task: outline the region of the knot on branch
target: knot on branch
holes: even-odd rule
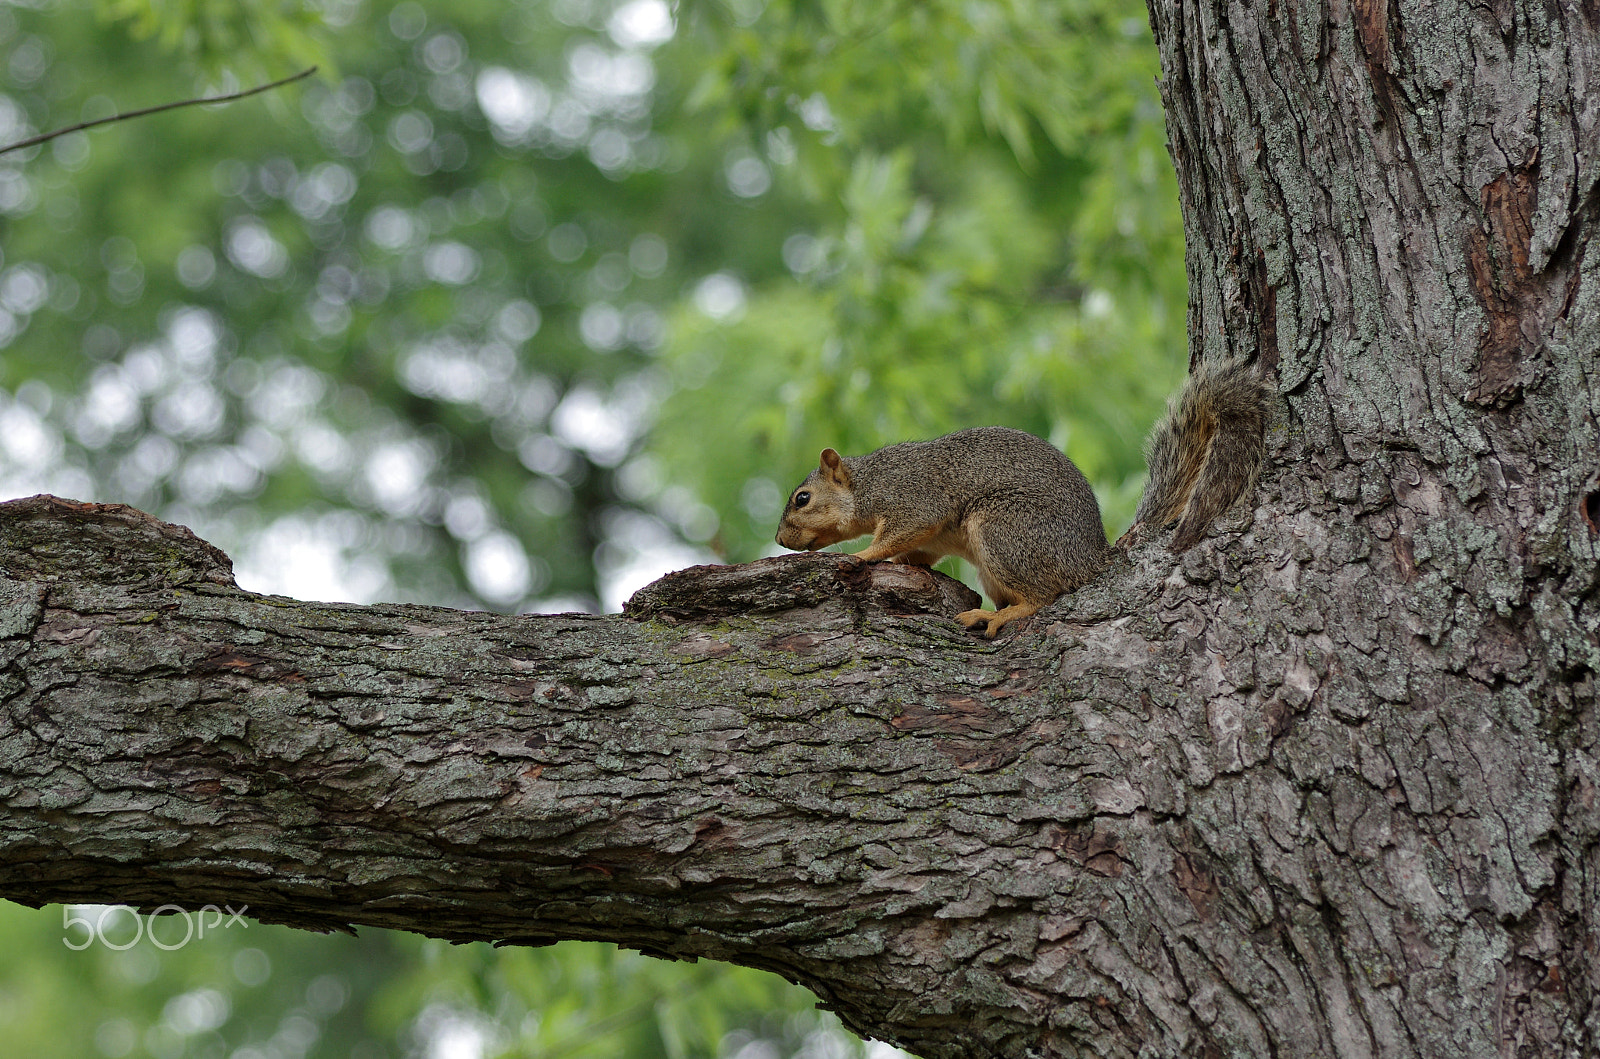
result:
[[[673,572],[637,591],[624,606],[624,616],[638,620],[700,621],[739,615],[781,612],[832,604],[860,611],[879,610],[897,614],[927,613],[948,616],[979,606],[982,598],[959,581],[925,567],[886,562],[869,563],[844,554],[820,552],[768,558],[745,564],[696,566]]]
[[[176,585],[199,581],[235,588],[230,558],[185,527],[168,523],[127,505],[82,502],[42,495],[0,503],[0,576],[20,582],[82,582],[129,585]]]

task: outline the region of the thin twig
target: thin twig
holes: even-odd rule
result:
[[[315,65],[300,72],[279,80],[235,93],[220,96],[196,98],[163,104],[82,123],[58,129],[0,147],[0,155],[40,144],[64,135],[119,121],[130,119],[188,106],[231,102],[271,90],[308,77],[318,71]]]

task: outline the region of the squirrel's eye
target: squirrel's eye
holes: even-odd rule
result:
[[[800,491],[795,494],[793,501],[793,506],[797,509],[801,508],[807,505],[811,498],[811,494],[807,491]]]

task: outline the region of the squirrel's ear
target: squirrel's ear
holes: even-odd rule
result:
[[[837,451],[831,448],[826,448],[821,453],[819,467],[824,477],[842,486],[848,486],[849,476]]]

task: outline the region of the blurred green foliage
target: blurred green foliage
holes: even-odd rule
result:
[[[510,610],[616,606],[632,587],[676,564],[768,552],[783,498],[829,444],[847,453],[987,422],[1022,426],[1063,446],[1093,481],[1112,533],[1128,522],[1142,478],[1141,436],[1184,372],[1184,281],[1179,221],[1143,7],[1132,0],[680,0],[32,0],[0,3],[0,143],[141,106],[258,83],[319,62],[318,79],[224,108],[194,107],[0,156],[0,497],[42,491],[133,504],[191,526],[235,556],[245,585],[312,598],[393,599]],[[150,943],[75,953],[63,945],[62,912],[0,905],[0,1036],[16,1054],[77,1057],[520,1056],[851,1056],[868,1052],[811,1009],[810,994],[753,970],[667,964],[597,945],[495,950],[377,932],[330,938],[253,925],[165,953]]]
[[[239,76],[260,80],[274,66],[285,63],[301,66],[327,64],[329,57],[323,30],[326,26],[324,11],[329,8],[338,22],[356,7],[351,2],[324,4],[308,0],[94,0],[103,16],[122,23],[133,40],[156,39],[166,52],[193,67],[211,81],[224,84]]]
[[[1111,532],[1126,527],[1143,480],[1140,440],[1160,402],[1183,378],[1185,285],[1180,224],[1155,82],[1156,60],[1139,7],[1113,0],[1058,3],[996,2],[918,3],[871,9],[839,4],[767,3],[751,26],[732,30],[719,64],[706,72],[691,101],[736,122],[783,185],[791,185],[816,213],[814,224],[797,223],[782,245],[788,274],[755,285],[737,309],[721,314],[686,305],[675,316],[665,357],[674,385],[648,442],[663,468],[721,515],[720,551],[742,560],[768,550],[784,497],[828,445],[849,453],[983,423],[1008,423],[1050,438],[1076,460],[1095,485]]]
[[[814,1010],[812,994],[769,973],[714,964],[673,964],[599,944],[569,943],[542,949],[459,946],[388,930],[326,936],[242,920],[206,915],[140,917],[99,906],[54,906],[35,912],[0,900],[0,1028],[6,1054],[44,1059],[151,1057],[155,1059],[293,1059],[310,1056],[392,1059],[409,1055],[459,1059],[488,1056],[552,1059],[665,1059],[732,1054],[750,1041],[766,1041],[781,1053],[850,1056],[861,1049],[835,1020]]]

